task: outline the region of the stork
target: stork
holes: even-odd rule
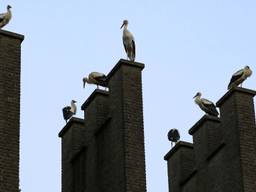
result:
[[[5,13],[1,13],[0,16],[0,28],[2,28],[6,25],[8,24],[12,17],[12,14],[10,9],[12,8],[9,4],[7,7],[7,12]]]
[[[123,31],[123,43],[127,56],[131,61],[135,61],[136,51],[135,45],[135,41],[133,36],[131,32],[127,29],[128,25],[128,20],[124,20],[122,25],[120,29],[123,28],[124,28]]]
[[[216,116],[216,118],[219,114],[214,103],[206,99],[202,98],[201,97],[202,94],[199,92],[192,98],[195,98],[195,100],[194,100],[197,105],[205,112],[209,115]]]
[[[242,85],[243,81],[244,81],[249,77],[252,75],[252,71],[249,66],[245,66],[243,69],[239,70],[235,73],[232,76],[232,77],[228,86],[228,90],[234,87],[236,87],[240,85],[240,83],[242,88]]]
[[[171,145],[172,147],[174,142],[176,144],[180,139],[180,135],[178,130],[174,128],[172,129],[168,132],[168,140],[171,141]]]
[[[76,114],[76,112],[77,108],[75,103],[77,102],[74,100],[71,101],[71,106],[67,106],[62,109],[63,113],[64,120],[65,120],[67,124],[67,122],[72,116]]]
[[[107,82],[106,80],[107,78],[105,74],[97,72],[92,72],[87,76],[89,77],[84,77],[83,80],[83,88],[84,88],[86,83],[90,84],[94,84],[97,85],[97,89],[99,85],[105,87],[107,86]]]

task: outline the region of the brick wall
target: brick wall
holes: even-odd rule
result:
[[[97,89],[92,93],[82,106],[82,110],[84,110],[84,124],[81,128],[82,134],[76,136],[81,138],[80,148],[86,147],[85,177],[84,181],[86,187],[83,191],[92,192],[111,192],[115,191],[122,192],[146,192],[145,160],[144,149],[144,134],[143,117],[142,94],[141,72],[144,67],[144,64],[131,62],[124,60],[120,60],[108,75],[108,83],[109,91],[105,91]],[[62,181],[65,182],[69,178],[69,182],[73,179],[71,173],[63,171],[70,165],[69,162],[62,162]],[[62,145],[62,157],[66,154],[70,144],[66,141],[67,145]],[[70,187],[62,185],[62,192],[72,191]],[[62,143],[64,142],[67,132],[59,134],[62,138]],[[69,122],[72,130],[72,122]],[[75,136],[73,139],[76,140]]]
[[[256,93],[255,91],[242,88],[235,88],[227,92],[217,103],[217,105],[220,109],[220,118],[218,118],[206,115],[197,122],[188,132],[193,136],[193,151],[185,152],[194,158],[193,173],[187,179],[183,176],[175,177],[177,171],[177,167],[181,167],[181,162],[186,162],[191,165],[191,159],[188,160],[180,155],[184,147],[174,147],[168,154],[165,158],[168,162],[168,170],[170,189],[171,192],[188,192],[225,192],[229,191],[236,192],[251,192],[255,191],[256,187],[256,138],[255,115],[253,99]],[[179,161],[177,161],[177,157],[179,157]]]
[[[20,62],[21,42],[23,41],[24,37],[21,35],[2,30],[0,30],[0,192],[19,192],[19,151],[20,119]]]

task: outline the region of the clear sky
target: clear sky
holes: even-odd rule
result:
[[[134,34],[137,48],[137,61],[145,63],[145,68],[143,72],[143,88],[147,186],[147,191],[152,192],[168,192],[166,163],[162,158],[171,148],[166,136],[169,130],[174,127],[180,129],[182,140],[191,141],[192,139],[187,133],[189,128],[205,114],[195,105],[192,98],[197,91],[201,91],[204,97],[216,102],[225,92],[232,73],[248,64],[256,72],[256,24],[256,0],[250,0],[157,0],[132,0],[128,1],[114,0],[103,1],[96,0],[92,1],[78,0],[68,1],[62,0],[46,0],[42,1],[28,0],[19,1],[9,0],[0,0],[0,11],[4,12],[7,4],[12,5],[13,17],[10,23],[5,29],[26,35],[22,47],[21,112],[21,150],[20,173],[20,186],[23,192],[59,192],[61,184],[61,161],[60,140],[57,135],[65,124],[62,115],[62,108],[70,103],[71,99],[78,100],[78,109],[95,88],[95,86],[88,86],[82,89],[82,77],[93,71],[108,73],[120,58],[126,58],[122,42],[122,33],[120,29],[123,19],[129,19],[129,30]],[[244,87],[256,89],[256,73],[244,83]],[[82,111],[78,110],[77,117],[82,117]]]

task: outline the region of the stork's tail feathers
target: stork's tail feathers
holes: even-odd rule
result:
[[[218,117],[219,113],[215,107],[213,107],[209,109],[208,114],[213,116]]]
[[[236,87],[234,83],[231,83],[229,84],[227,89],[229,90],[235,87]]]
[[[127,55],[130,61],[134,62],[135,60],[135,56],[131,53],[129,54],[128,52],[128,55]]]
[[[108,85],[107,76],[105,75],[103,76],[98,79],[97,80],[100,86],[107,87]]]

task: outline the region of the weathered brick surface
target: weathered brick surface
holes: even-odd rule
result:
[[[84,124],[81,130],[83,130],[80,147],[86,147],[86,156],[85,191],[90,192],[111,192],[115,191],[122,192],[146,192],[145,162],[144,147],[144,136],[142,98],[141,72],[144,67],[143,64],[131,62],[121,59],[108,75],[109,91],[95,90],[82,106],[82,110],[84,110]],[[73,169],[68,167],[68,162],[62,162],[62,171],[63,169],[62,182],[65,183],[73,180],[71,173],[63,170]],[[71,144],[68,141],[68,132],[64,132],[62,136],[62,142],[67,144],[62,146],[62,156],[66,154],[70,154],[68,151]],[[72,191],[72,183],[68,186],[63,184],[62,189],[63,192]],[[71,123],[71,130],[73,125]],[[80,135],[77,135],[74,139]],[[67,142],[64,141],[66,138]]]
[[[0,29],[0,192],[19,192],[19,147],[20,125],[20,66],[20,62],[21,42],[23,41],[24,37],[21,35],[1,30]]]
[[[82,134],[84,127],[84,121],[83,119],[75,118],[73,117],[66,125],[59,134],[60,137],[62,137],[62,147],[61,145],[62,151],[62,192],[68,192],[72,191],[73,187],[72,168],[72,160],[76,154],[77,153],[78,153],[80,148],[83,141]]]
[[[256,92],[251,90],[240,88],[236,88],[236,89],[227,93],[218,103],[222,115],[223,121],[223,131],[225,134],[225,142],[227,142],[226,152],[227,152],[230,158],[226,160],[230,160],[225,164],[231,168],[228,171],[229,175],[233,175],[235,179],[233,183],[229,182],[235,186],[239,184],[238,188],[245,192],[250,192],[255,191],[256,187],[256,139],[255,114],[254,110],[253,97],[255,96]],[[227,176],[227,180],[231,180],[231,176]],[[234,171],[234,168],[237,168],[237,172]],[[226,190],[229,186],[225,186]]]
[[[133,192],[141,192],[146,191],[145,165],[144,148],[144,138],[143,117],[142,94],[141,71],[144,66],[140,64],[135,65],[131,62],[127,62],[123,60],[119,63],[120,67],[116,71],[110,78],[109,84],[110,90],[110,95],[111,103],[115,104],[112,109],[113,121],[112,127],[119,131],[119,136],[117,144],[121,146],[119,153],[119,163],[123,170],[124,174],[118,176],[124,181],[124,185],[118,191]]]
[[[168,168],[169,188],[169,191],[174,192],[178,192],[182,190],[182,184],[187,183],[188,183],[188,181],[192,175],[194,170],[194,154],[193,145],[190,143],[181,141],[176,144],[173,149],[169,151],[164,158],[167,162]],[[189,184],[190,188],[195,184]]]

